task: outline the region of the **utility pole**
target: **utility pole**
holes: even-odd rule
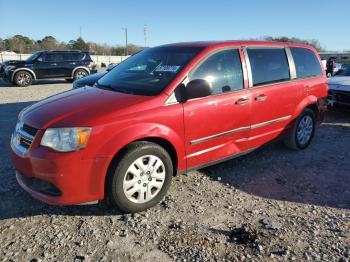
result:
[[[128,56],[128,39],[127,28],[123,28],[121,29],[125,31],[125,56]]]
[[[82,27],[80,25],[79,29],[79,33],[81,39],[82,37]]]

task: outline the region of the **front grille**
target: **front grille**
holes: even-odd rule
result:
[[[28,138],[26,138],[22,136],[20,136],[20,141],[19,141],[20,143],[19,144],[24,147],[24,148],[29,149],[30,145],[31,147],[32,141],[32,140]]]
[[[14,142],[17,146],[18,144],[18,149],[24,153],[25,152],[30,148],[36,135],[38,131],[39,130],[28,125],[23,123],[18,123],[14,135]]]
[[[26,124],[23,124],[23,128],[22,128],[24,132],[25,132],[34,137],[36,134],[38,130],[39,129],[37,129]]]

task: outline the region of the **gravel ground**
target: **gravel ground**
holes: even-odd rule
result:
[[[217,165],[174,178],[171,190],[166,198],[157,206],[139,214],[122,214],[117,210],[110,209],[102,205],[61,207],[49,206],[33,199],[17,185],[10,159],[10,136],[20,110],[35,101],[71,88],[71,84],[55,80],[39,82],[28,88],[6,87],[6,83],[0,83],[0,185],[0,261],[207,261],[350,261],[350,255],[350,113],[329,112],[325,122],[317,131],[314,141],[308,149],[300,152],[290,151],[279,143],[267,145],[248,155]]]

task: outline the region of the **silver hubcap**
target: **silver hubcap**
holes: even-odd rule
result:
[[[143,203],[148,202],[154,198],[158,194],[162,188],[165,180],[165,168],[164,164],[161,159],[153,155],[146,155],[139,158],[132,163],[129,167],[124,177],[123,186],[123,190],[125,195],[127,199],[135,203]]]
[[[76,79],[79,79],[87,75],[88,74],[84,71],[78,71],[76,74]]]
[[[311,138],[312,133],[313,129],[313,122],[312,118],[308,115],[305,115],[301,120],[299,123],[297,130],[297,136],[298,142],[300,145],[304,145],[308,143]]]
[[[30,82],[30,77],[29,75],[24,73],[20,73],[17,79],[17,83],[20,85],[28,85]]]

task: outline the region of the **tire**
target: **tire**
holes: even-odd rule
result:
[[[173,174],[173,163],[167,151],[157,144],[149,142],[142,141],[133,143],[126,147],[125,152],[118,161],[112,164],[107,176],[106,185],[107,201],[121,210],[128,213],[133,213],[142,211],[152,207],[161,201],[170,187]],[[154,164],[155,168],[151,165]]]
[[[296,120],[294,125],[293,126],[292,131],[290,135],[284,142],[286,146],[292,149],[297,150],[302,150],[308,147],[314,137],[316,121],[315,118],[315,113],[310,109],[306,108],[299,116]]]
[[[16,86],[22,87],[26,87],[32,84],[33,78],[31,74],[29,72],[25,71],[20,71],[15,74],[13,82]]]
[[[88,75],[89,75],[88,71],[87,71],[84,69],[78,69],[74,72],[73,79],[74,80],[76,80]]]

